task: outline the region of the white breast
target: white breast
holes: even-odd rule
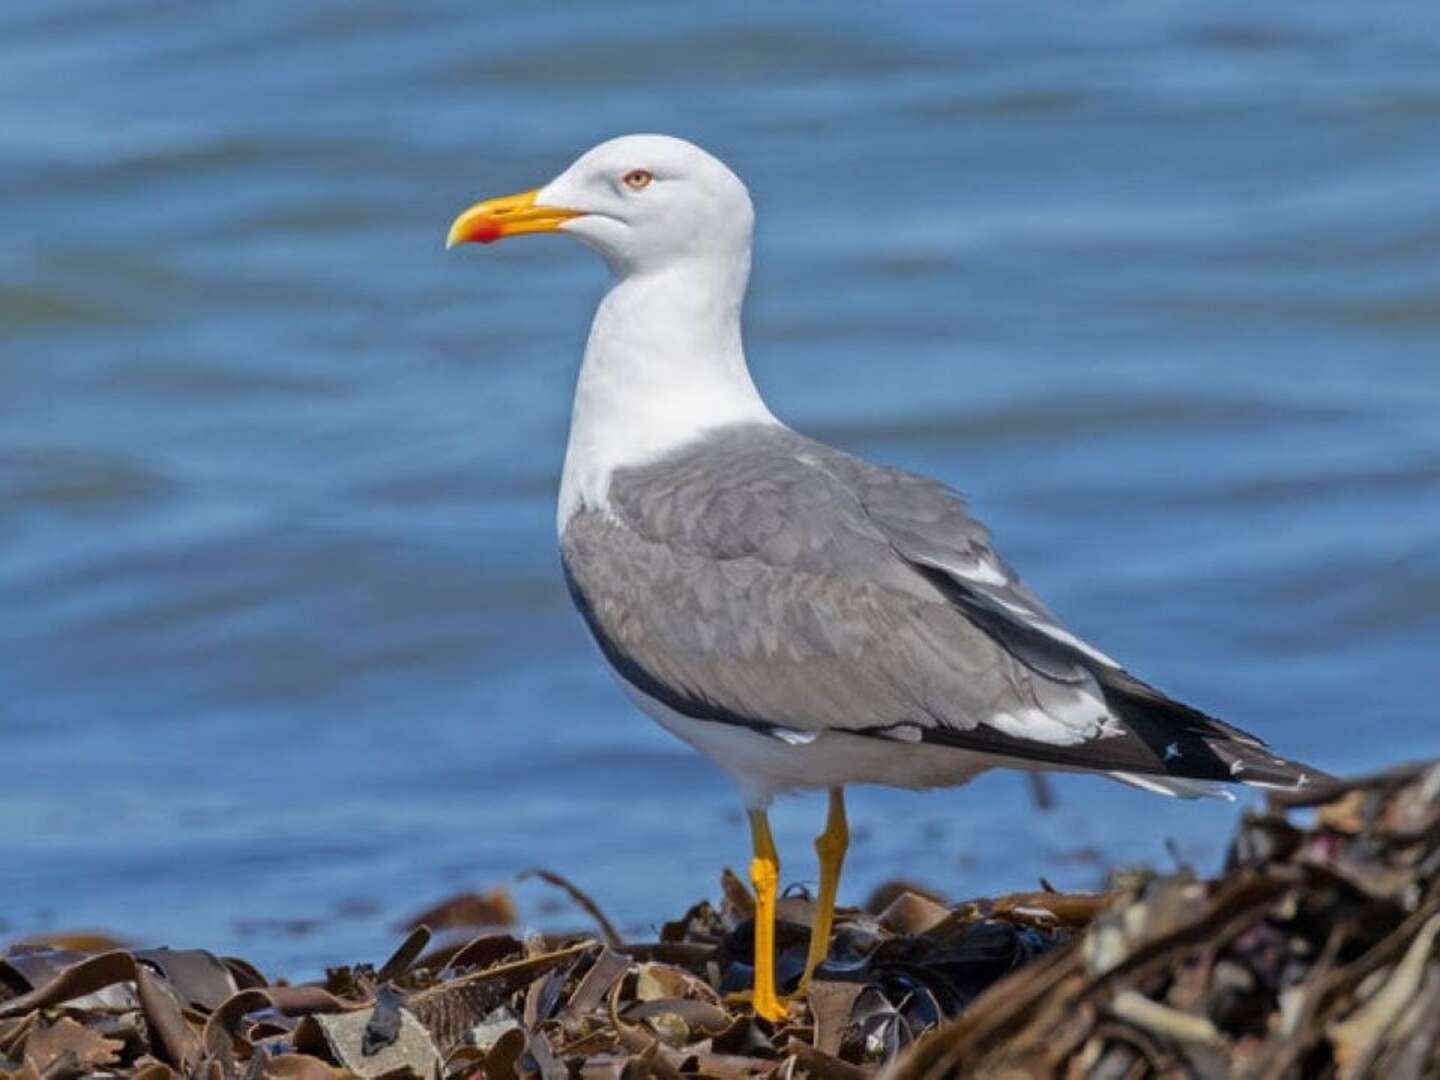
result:
[[[557,514],[558,532],[579,507],[607,510],[609,478],[616,468],[648,462],[716,427],[741,422],[777,422],[761,398],[748,370],[742,348],[739,316],[748,269],[748,255],[672,264],[660,271],[617,279],[598,307],[578,378]]]

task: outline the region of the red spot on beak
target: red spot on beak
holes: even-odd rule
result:
[[[485,244],[493,243],[501,237],[502,231],[498,222],[483,219],[474,226],[470,237],[473,241]]]

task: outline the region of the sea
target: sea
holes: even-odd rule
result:
[[[10,0],[0,8],[0,942],[82,928],[248,957],[268,971],[306,978],[337,962],[383,960],[410,916],[457,891],[507,889],[525,929],[584,927],[587,918],[526,869],[563,873],[636,938],[677,915],[750,857],[741,804],[728,778],[634,710],[617,689],[569,602],[557,563],[554,502],[578,360],[606,272],[589,251],[555,236],[445,252],[447,224],[474,200],[542,185],[595,142],[634,131],[694,139],[746,179],[759,213],[746,345],[755,377],[777,414],[808,435],[963,489],[1009,559],[1072,628],[1150,682],[1327,770],[1355,774],[1440,751],[1440,5],[1210,2],[787,4],[196,3],[155,0]],[[1086,776],[1053,776],[1048,810],[1022,774],[992,772],[965,788],[924,793],[855,789],[845,904],[896,878],[957,898],[1039,887],[1095,889],[1115,867],[1218,869],[1237,818],[1259,800],[1177,802]],[[785,884],[813,885],[823,797],[783,800],[773,812]]]

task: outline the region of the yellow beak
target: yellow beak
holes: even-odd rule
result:
[[[447,249],[466,242],[490,243],[502,237],[555,231],[566,221],[581,215],[582,211],[546,206],[535,206],[539,189],[479,202],[460,214],[451,225],[446,240]]]

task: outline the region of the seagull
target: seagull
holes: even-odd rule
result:
[[[595,146],[542,188],[477,203],[454,219],[446,246],[531,234],[564,232],[601,254],[612,278],[593,320],[577,382],[556,515],[563,569],[572,598],[625,694],[660,725],[712,759],[739,783],[754,843],[750,874],[756,897],[753,1009],[771,1022],[785,1018],[791,1001],[776,988],[773,946],[779,860],[766,812],[776,794],[824,788],[829,798],[825,828],[816,840],[821,882],[799,997],[826,956],[848,835],[843,790],[850,783],[919,788],[960,785],[992,767],[1097,773],[1154,792],[1183,797],[1222,793],[1231,782],[1293,790],[1325,774],[1272,754],[1260,739],[1162,694],[1066,628],[1002,558],[960,494],[935,479],[869,462],[799,434],[774,417],[750,376],[742,341],[741,312],[749,274],[754,213],[746,186],[724,163],[686,140],[660,135],[630,135]]]

